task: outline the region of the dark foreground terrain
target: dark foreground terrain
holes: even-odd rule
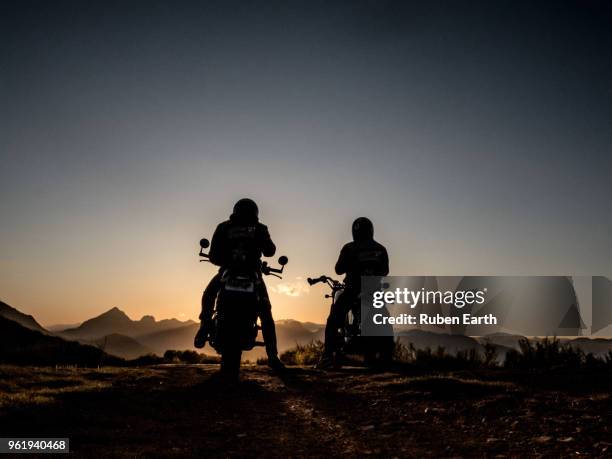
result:
[[[610,375],[550,374],[546,375],[509,373],[502,370],[445,374],[372,373],[356,367],[328,373],[297,367],[282,379],[273,375],[265,367],[245,366],[241,383],[230,385],[215,376],[215,365],[183,366],[169,365],[145,368],[64,369],[0,366],[0,436],[70,437],[73,454],[85,457],[116,456],[176,456],[225,457],[280,456],[284,457],[327,456],[430,456],[572,456],[606,457],[612,454]]]

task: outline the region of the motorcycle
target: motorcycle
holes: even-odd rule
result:
[[[336,361],[338,362],[344,357],[350,354],[362,355],[367,366],[375,367],[387,365],[392,361],[394,346],[393,336],[361,336],[361,293],[352,299],[352,303],[345,316],[343,327],[337,331],[340,344]],[[327,276],[323,275],[317,278],[308,278],[307,281],[310,286],[320,283],[325,283],[331,289],[331,293],[325,294],[325,298],[331,298],[332,308],[346,288],[346,284]]]
[[[274,276],[282,279],[281,275],[288,260],[287,256],[282,256],[277,260],[281,268],[272,268],[266,261],[262,262],[260,270],[246,267],[239,262],[235,263],[229,268],[222,272],[221,281],[222,286],[218,292],[210,330],[208,340],[212,348],[221,355],[221,372],[237,375],[239,371],[242,352],[251,350],[256,346],[265,346],[264,342],[257,341],[257,336],[261,327],[257,324],[258,314],[258,308],[263,280],[261,274]],[[201,239],[200,244],[200,251],[199,256],[203,258],[200,262],[210,262],[209,255],[203,251],[211,245],[207,239]],[[236,257],[241,258],[239,253]]]

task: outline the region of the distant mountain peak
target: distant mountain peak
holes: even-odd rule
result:
[[[124,320],[131,321],[131,320],[124,311],[123,311],[117,307],[114,307],[109,310],[103,313],[96,318],[111,318],[115,320]]]
[[[140,323],[141,322],[155,323],[156,321],[154,317],[155,316],[149,315],[145,315],[140,319]]]
[[[92,330],[96,332],[96,338],[110,333],[118,327],[120,328],[124,328],[133,322],[125,313],[117,307],[113,307],[107,311],[91,319],[85,321],[77,327],[72,329],[64,330],[63,333],[79,334],[84,331],[87,333]]]

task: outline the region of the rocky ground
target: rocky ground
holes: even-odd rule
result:
[[[372,373],[359,367],[330,372],[294,367],[283,377],[274,376],[266,367],[245,366],[239,383],[231,384],[215,376],[217,365],[169,365],[145,368],[64,369],[0,366],[0,436],[70,437],[72,454],[85,457],[118,456],[280,457],[377,456],[397,457],[524,456],[573,456],[604,457],[612,455],[612,386],[609,374],[559,374],[511,373],[500,370],[443,374],[421,374],[406,372]]]

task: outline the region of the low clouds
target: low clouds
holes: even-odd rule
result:
[[[298,278],[295,278],[299,280],[292,282],[286,282],[280,283],[274,286],[270,286],[269,289],[273,292],[279,294],[286,295],[292,297],[297,297],[308,292],[308,287],[304,281]]]

